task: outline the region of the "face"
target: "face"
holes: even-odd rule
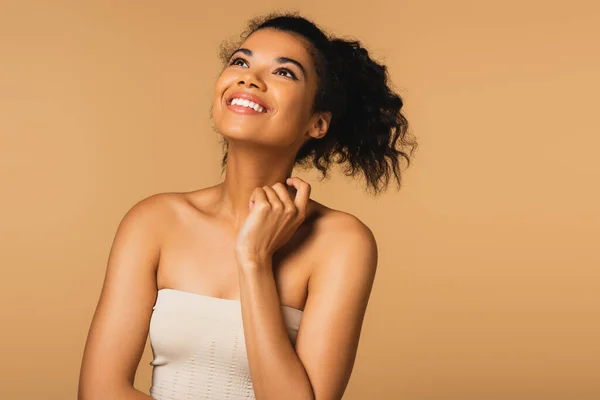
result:
[[[328,124],[328,115],[312,115],[311,110],[317,87],[317,79],[312,59],[306,48],[306,42],[298,36],[272,29],[261,29],[251,34],[231,57],[228,64],[216,81],[212,113],[215,129],[230,141],[244,141],[271,147],[298,149],[304,142],[312,137],[318,138],[324,135]]]

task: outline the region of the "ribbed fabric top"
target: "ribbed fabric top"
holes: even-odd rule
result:
[[[241,304],[238,300],[223,299],[172,289],[159,289],[148,329],[154,358],[150,363],[153,367],[150,394],[156,400],[213,399],[255,399],[253,388],[249,372],[242,319]],[[295,346],[295,342],[303,311],[282,304],[283,317],[291,343]]]

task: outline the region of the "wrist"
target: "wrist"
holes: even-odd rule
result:
[[[268,255],[262,255],[254,254],[252,255],[237,255],[237,260],[238,268],[251,271],[254,270],[270,269],[272,266],[272,256]]]

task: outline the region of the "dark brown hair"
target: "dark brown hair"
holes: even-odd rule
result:
[[[322,139],[310,139],[300,148],[296,157],[296,165],[306,168],[314,166],[322,173],[321,179],[326,179],[332,162],[342,165],[347,176],[364,175],[367,191],[376,195],[386,190],[393,173],[399,190],[401,185],[401,161],[406,160],[407,168],[417,147],[416,139],[408,134],[408,122],[401,112],[403,101],[390,85],[386,66],[374,61],[359,41],[342,39],[329,36],[313,22],[295,13],[273,13],[252,19],[238,41],[226,41],[221,44],[220,54],[224,69],[228,64],[232,53],[250,35],[260,29],[270,28],[297,35],[310,43],[309,51],[313,59],[318,81],[318,88],[313,104],[313,112],[332,112],[332,119],[327,133]],[[228,143],[223,137],[223,149],[222,170],[226,167]]]

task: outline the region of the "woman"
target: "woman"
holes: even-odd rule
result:
[[[224,67],[216,83],[211,115],[216,131],[223,137],[225,178],[220,184],[188,193],[161,193],[134,204],[120,223],[110,253],[105,280],[84,353],[79,384],[79,399],[149,399],[133,387],[133,380],[149,333],[153,351],[152,399],[341,399],[350,377],[377,264],[377,247],[372,232],[356,217],[310,200],[310,185],[291,174],[294,167],[312,164],[326,176],[333,157],[346,164],[348,175],[364,174],[367,187],[377,194],[386,188],[392,173],[400,186],[399,160],[408,160],[417,143],[407,138],[407,122],[401,113],[402,99],[388,87],[386,68],[372,60],[359,43],[329,38],[311,22],[293,13],[253,19],[240,44],[222,46]]]

